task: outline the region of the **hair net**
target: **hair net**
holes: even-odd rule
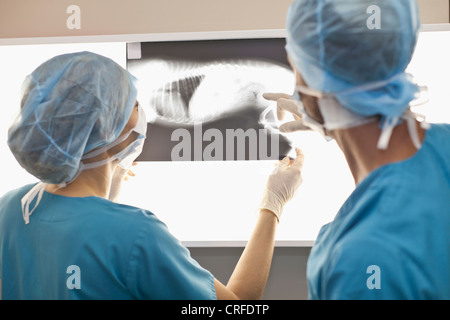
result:
[[[297,0],[289,9],[287,20],[287,44],[286,49],[291,60],[298,69],[309,87],[335,95],[340,104],[356,113],[367,116],[379,114],[389,118],[400,117],[414,98],[420,89],[405,72],[414,51],[420,26],[417,4],[415,0],[381,0],[377,1],[367,0]],[[378,26],[372,26],[373,19],[378,19]]]
[[[137,95],[134,77],[124,69],[110,59],[90,52],[81,52],[58,56],[45,62],[26,78],[19,117],[9,130],[8,144],[12,152],[22,167],[45,183],[58,184],[69,182],[76,176],[83,154],[111,143],[119,137],[130,117]]]

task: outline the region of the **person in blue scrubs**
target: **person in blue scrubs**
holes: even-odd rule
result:
[[[280,130],[286,132],[296,131],[305,125],[321,134],[328,140],[334,139],[344,154],[356,184],[356,188],[343,205],[332,222],[323,226],[311,251],[307,267],[307,276],[310,299],[450,299],[450,124],[428,124],[410,110],[421,89],[405,71],[413,54],[420,26],[417,4],[414,0],[351,1],[345,0],[297,0],[290,8],[287,19],[287,53],[296,75],[296,91],[294,95],[267,93],[266,99],[277,101],[278,117],[282,119],[286,111],[293,113],[295,120],[282,125]]]
[[[39,183],[10,191],[0,199],[0,283],[2,299],[255,299],[262,295],[268,275],[273,252],[275,231],[285,203],[290,200],[301,183],[302,153],[297,149],[298,157],[292,162],[288,157],[279,162],[269,178],[263,195],[254,231],[227,285],[223,284],[191,258],[188,250],[170,233],[165,224],[150,211],[116,203],[116,198],[133,162],[142,150],[147,128],[145,113],[136,100],[137,95],[134,77],[110,59],[88,52],[81,52],[54,57],[40,66],[25,80],[20,115],[9,130],[8,144],[19,164],[39,179]]]

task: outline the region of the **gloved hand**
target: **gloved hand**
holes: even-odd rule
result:
[[[311,130],[306,126],[303,123],[301,115],[298,110],[298,107],[295,101],[292,100],[290,95],[282,93],[264,93],[263,96],[266,100],[273,101],[277,103],[277,117],[279,121],[283,120],[285,115],[285,111],[291,112],[295,120],[284,123],[279,128],[280,131],[285,133],[298,131],[301,130]]]
[[[302,182],[301,170],[303,166],[304,156],[301,150],[297,148],[296,150],[297,156],[290,164],[290,159],[287,157],[280,161],[269,177],[259,210],[265,209],[270,211],[275,214],[278,220],[280,219],[284,205],[291,199],[292,199]]]

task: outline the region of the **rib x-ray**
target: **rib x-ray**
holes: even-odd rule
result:
[[[137,161],[175,161],[179,160],[192,161],[223,160],[275,160],[291,154],[293,147],[291,141],[276,130],[276,120],[274,114],[275,104],[264,99],[261,95],[266,92],[292,92],[294,88],[294,75],[287,61],[284,47],[285,39],[254,39],[248,40],[193,41],[179,42],[141,43],[141,59],[128,61],[127,68],[139,79],[139,89],[138,100],[145,110],[149,120],[147,139],[144,149]]]

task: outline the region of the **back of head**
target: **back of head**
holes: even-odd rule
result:
[[[302,75],[308,85],[313,88],[324,92],[337,93],[338,100],[346,107],[355,112],[366,115],[380,114],[387,115],[400,115],[414,97],[418,89],[405,73],[414,51],[420,26],[417,4],[414,0],[381,0],[376,2],[369,0],[297,0],[290,8],[287,20],[288,35],[286,48],[291,59]],[[352,94],[338,94],[363,85],[374,85],[376,90],[361,90]],[[388,106],[382,110],[377,107],[380,103]]]
[[[134,77],[112,60],[90,52],[82,52],[58,56],[49,60],[41,65],[25,80],[19,117],[9,130],[8,144],[17,161],[30,173],[45,183],[59,184],[71,181],[77,173],[83,154],[95,149],[109,144],[118,138],[130,117],[137,95]]]

